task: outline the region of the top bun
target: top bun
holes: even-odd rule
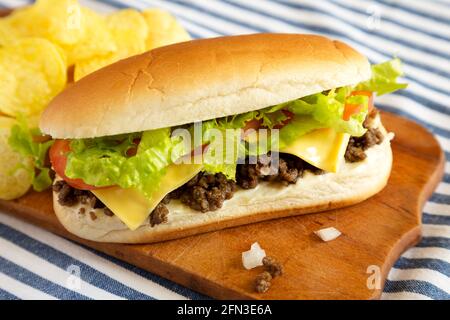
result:
[[[366,58],[344,43],[313,35],[283,34],[255,34],[196,40],[161,47],[145,53],[122,60],[89,75],[70,86],[53,100],[42,114],[40,125],[41,130],[55,138],[88,138],[142,131],[179,125],[252,111],[334,88],[358,83],[369,78],[371,74],[370,65]]]

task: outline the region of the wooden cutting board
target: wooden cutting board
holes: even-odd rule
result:
[[[120,259],[212,297],[223,299],[372,299],[379,298],[388,272],[401,253],[420,240],[422,207],[442,177],[444,166],[444,155],[435,138],[424,128],[408,120],[389,113],[383,113],[382,117],[386,128],[396,134],[392,144],[394,156],[393,170],[387,187],[381,192],[365,202],[346,208],[320,213],[274,220],[203,234],[182,239],[147,245],[129,245],[97,243],[81,239],[68,233],[58,221],[53,212],[50,192],[41,193],[31,192],[16,201],[0,201],[0,210],[11,214],[65,237]],[[262,269],[244,270],[241,260],[241,252],[248,250],[251,244],[257,240],[269,255],[275,256],[285,267],[285,274],[273,281],[271,289],[266,294],[256,294],[253,289],[253,280]],[[312,232],[332,225],[344,233],[332,242],[322,242]],[[373,284],[373,272],[378,267],[380,272],[380,287],[368,288],[367,283]]]

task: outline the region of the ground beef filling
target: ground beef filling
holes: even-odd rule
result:
[[[239,186],[244,189],[250,189],[254,188],[262,181],[279,182],[285,185],[294,184],[296,183],[298,179],[302,177],[305,171],[310,171],[315,174],[321,174],[324,172],[295,156],[288,154],[279,154],[278,161],[278,171],[272,169],[277,167],[270,165],[274,158],[270,156],[259,157],[256,164],[241,164],[237,166],[236,177],[236,181]]]
[[[150,215],[149,221],[152,228],[154,226],[162,223],[166,223],[168,220],[168,215],[169,211],[168,209],[163,202],[160,202],[152,212]]]
[[[159,224],[167,222],[169,211],[166,205],[173,199],[178,199],[183,203],[193,209],[202,212],[214,211],[221,208],[225,200],[231,199],[238,188],[247,189],[255,188],[261,182],[266,181],[285,185],[294,184],[308,171],[314,174],[320,174],[324,172],[295,156],[287,154],[278,154],[278,171],[272,168],[271,163],[275,158],[270,154],[257,158],[256,164],[247,159],[246,163],[237,165],[236,176],[236,181],[227,179],[222,173],[210,174],[202,171],[182,186],[167,195],[150,214],[149,222],[152,227]],[[377,113],[376,109],[367,118],[363,125],[369,129],[362,137],[351,137],[345,153],[345,161],[350,162],[363,161],[367,157],[365,150],[383,141],[383,135],[379,129],[371,127]],[[104,209],[106,216],[113,216],[113,214],[91,191],[75,189],[62,180],[58,180],[53,186],[53,190],[58,194],[58,202],[63,206],[73,206],[80,203],[96,209]]]
[[[364,160],[367,156],[364,151],[377,144],[382,144],[384,137],[381,131],[377,128],[369,128],[363,136],[359,137],[351,137],[345,153],[345,160],[348,162],[356,162]]]
[[[80,203],[90,208],[97,209],[103,209],[105,215],[109,216],[113,216],[112,211],[103,204],[94,194],[87,190],[81,190],[71,187],[66,181],[62,180],[57,180],[54,184],[52,188],[58,195],[58,203],[63,206],[71,207]],[[81,208],[79,212],[84,213],[85,209]]]
[[[374,107],[371,112],[367,116],[363,124],[363,125],[367,130],[363,136],[359,137],[351,137],[348,144],[345,154],[345,160],[348,162],[358,162],[364,160],[367,156],[365,151],[371,147],[377,144],[381,144],[383,142],[384,136],[378,128],[374,128],[373,124],[379,112]]]

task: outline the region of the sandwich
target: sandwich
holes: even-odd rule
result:
[[[52,168],[56,173],[53,185],[53,206],[58,219],[68,231],[82,238],[100,242],[145,243],[167,240],[260,221],[327,210],[355,204],[374,195],[386,185],[392,166],[391,135],[384,129],[378,112],[373,103],[373,98],[406,87],[396,79],[402,75],[400,59],[396,59],[372,66],[365,57],[344,43],[313,35],[283,34],[255,34],[188,41],[159,48],[120,61],[95,72],[74,83],[50,102],[40,120],[40,130],[55,140],[49,152]]]

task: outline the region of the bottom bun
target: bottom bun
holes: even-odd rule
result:
[[[239,189],[230,200],[225,201],[220,210],[203,213],[193,210],[176,200],[172,200],[167,206],[169,210],[168,222],[151,227],[148,221],[136,230],[130,230],[115,216],[111,217],[104,214],[102,209],[94,209],[95,219],[89,214],[79,214],[80,206],[66,207],[59,204],[54,193],[54,210],[60,221],[68,231],[82,238],[102,242],[133,243],[148,243],[179,238],[206,232],[272,219],[317,212],[348,206],[365,200],[383,189],[386,184],[390,174],[392,163],[392,155],[389,136],[381,125],[379,127],[385,136],[383,143],[374,146],[366,151],[367,158],[361,162],[353,163],[343,163],[338,173],[328,173],[321,175],[315,175],[308,172],[294,184],[284,186],[274,183],[262,182],[255,189],[245,190]]]

